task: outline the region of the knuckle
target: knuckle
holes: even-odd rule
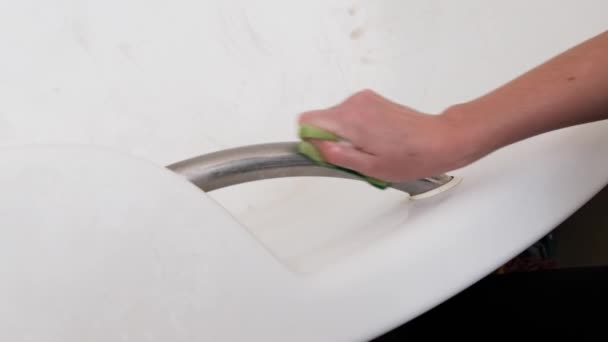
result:
[[[323,114],[323,111],[319,110],[312,110],[314,111],[309,111],[301,113],[298,117],[298,121],[299,123],[303,123],[308,121],[313,120],[317,117]]]
[[[341,151],[339,147],[335,144],[328,142],[318,142],[318,147],[326,160],[330,162],[334,162],[339,160],[341,156]]]
[[[373,99],[377,96],[376,92],[370,89],[364,89],[355,93],[349,98],[347,102],[352,103],[365,103]]]
[[[367,88],[360,90],[357,94],[362,97],[369,98],[373,98],[377,96],[378,94],[374,90]]]
[[[323,153],[327,158],[334,159],[339,155],[339,152],[337,148],[332,144],[329,144],[325,143],[321,145],[321,149]]]

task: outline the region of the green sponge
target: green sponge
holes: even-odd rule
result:
[[[308,125],[302,124],[299,128],[299,137],[302,139],[310,138],[315,139],[320,139],[333,141],[337,141],[341,140],[340,137],[332,133],[316,127]]]
[[[384,189],[390,186],[390,183],[382,180],[367,176],[353,170],[341,167],[328,163],[324,160],[316,147],[311,142],[303,141],[298,144],[298,152],[306,156],[320,165],[326,167],[338,169],[342,171],[350,173],[362,178],[375,187],[380,189]],[[308,125],[300,125],[299,130],[299,137],[302,139],[318,139],[334,141],[341,141],[340,137],[330,132]]]

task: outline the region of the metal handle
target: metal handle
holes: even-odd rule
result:
[[[306,157],[297,152],[297,142],[281,142],[240,147],[203,155],[169,165],[168,169],[184,176],[191,182],[205,192],[214,190],[233,185],[259,180],[276,178],[308,176],[319,177],[330,177],[362,180],[355,175],[336,169],[320,166]],[[414,197],[445,186],[455,178],[446,174],[438,176],[423,178],[414,181],[392,184],[391,188],[403,191]]]

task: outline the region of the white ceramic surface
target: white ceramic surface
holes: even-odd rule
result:
[[[363,183],[322,179],[289,179],[251,183],[208,194],[213,201],[160,166],[202,153],[248,144],[295,139],[295,118],[299,111],[331,105],[358,89],[371,87],[395,100],[431,113],[481,94],[581,40],[603,31],[608,20],[608,3],[602,0],[569,2],[399,1],[68,1],[23,0],[18,2],[0,1],[0,146],[15,146],[64,142],[108,147],[133,154],[149,162],[87,148],[21,148],[0,150],[0,204],[2,301],[0,339],[18,341],[70,341],[312,340],[343,341],[368,339],[410,319],[470,285],[552,229],[599,190],[608,181],[608,157],[601,147],[608,143],[608,124],[600,123],[553,132],[504,149],[454,174],[464,178],[459,186],[439,196],[413,202],[393,191],[379,191]],[[153,233],[147,241],[139,239],[147,228]]]

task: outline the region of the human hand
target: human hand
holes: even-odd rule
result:
[[[355,94],[336,106],[326,109],[307,112],[300,115],[299,123],[317,127],[335,134],[351,144],[325,140],[309,140],[315,145],[326,162],[356,171],[369,176],[392,182],[398,182],[436,175],[465,165],[482,156],[484,152],[480,144],[474,144],[474,138],[460,115],[435,115],[425,114],[393,102],[369,90],[365,90]]]

